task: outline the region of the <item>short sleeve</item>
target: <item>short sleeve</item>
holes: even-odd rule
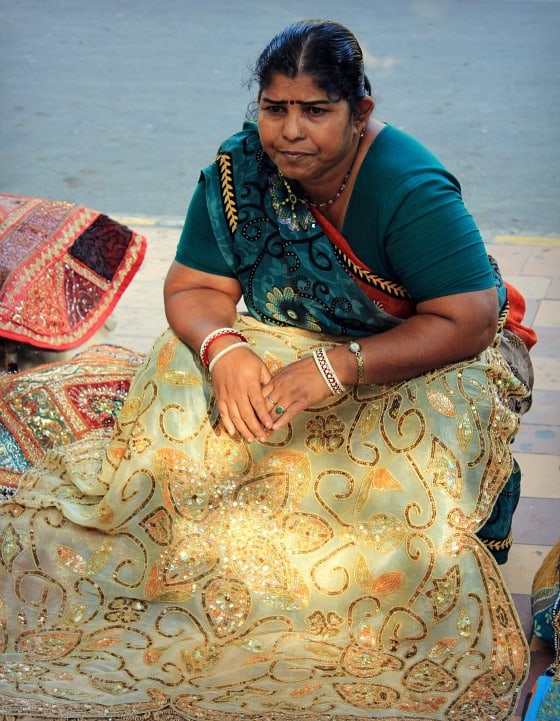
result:
[[[185,221],[176,251],[175,258],[176,262],[200,271],[216,275],[228,277],[234,277],[232,270],[226,262],[224,258],[214,235],[206,201],[205,184],[204,178],[202,176],[195,189],[189,205]]]
[[[392,267],[403,284],[418,302],[452,294],[484,290],[496,284],[484,243],[478,228],[463,202],[460,192],[449,175],[432,171],[423,179],[415,178],[414,188],[403,194],[402,200],[393,217],[387,237],[387,251]]]
[[[387,125],[370,148],[359,172],[344,224],[345,237],[359,258],[377,273],[402,285],[416,303],[450,295],[487,289],[495,285],[495,279],[479,229],[464,203],[459,182],[430,151],[409,135]]]

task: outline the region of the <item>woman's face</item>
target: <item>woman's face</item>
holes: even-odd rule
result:
[[[364,123],[352,117],[347,100],[329,101],[326,92],[318,88],[311,77],[303,75],[292,79],[278,73],[259,96],[258,111],[258,125],[261,141],[267,154],[285,176],[298,182],[310,196],[320,198],[328,193],[332,185],[336,189],[349,168],[356,152],[357,140]]]

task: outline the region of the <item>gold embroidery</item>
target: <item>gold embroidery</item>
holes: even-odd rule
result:
[[[426,595],[430,600],[432,604],[434,619],[439,621],[449,615],[457,603],[460,587],[460,575],[458,565],[454,565],[440,578],[434,578],[432,582],[433,588],[426,591]]]
[[[448,670],[428,659],[415,664],[404,675],[404,682],[407,688],[414,691],[423,693],[427,692],[442,691],[447,692],[454,691],[458,685],[457,679]]]
[[[389,387],[363,386],[358,394],[305,412],[266,443],[247,443],[224,432],[199,360],[165,333],[133,385],[99,474],[99,448],[88,443],[62,449],[45,459],[46,474],[56,473],[61,483],[48,487],[40,471],[27,475],[20,504],[1,504],[0,571],[12,570],[11,582],[3,586],[0,613],[0,682],[5,714],[57,718],[87,716],[103,718],[109,707],[115,720],[158,713],[168,720],[245,721],[249,717],[281,721],[299,717],[322,721],[337,716],[352,721],[381,714],[393,721],[407,715],[434,720],[511,717],[526,670],[527,651],[511,601],[491,559],[474,534],[508,476],[514,419],[506,400],[518,387],[509,387],[505,370],[488,356],[431,373],[428,388],[419,379]],[[277,368],[307,354],[317,339],[297,331],[265,328],[248,318],[238,324]],[[200,386],[191,386],[180,410],[176,387],[152,381],[155,364],[198,375]],[[437,424],[450,422],[458,427],[442,437]],[[126,474],[114,460],[127,454]],[[311,452],[301,439],[307,436],[318,450]],[[199,406],[209,411],[201,422]],[[87,480],[95,469],[96,485]]]
[[[235,191],[233,177],[232,156],[228,153],[222,153],[217,155],[216,160],[219,170],[221,194],[225,217],[232,235],[236,232],[238,221],[238,209],[235,195]]]
[[[70,569],[78,575],[89,577],[97,574],[106,566],[113,549],[113,541],[105,541],[95,550],[87,560],[72,549],[64,546],[57,546],[57,553],[61,564]]]
[[[461,498],[463,481],[461,467],[456,456],[442,442],[435,438],[432,438],[431,458],[428,467],[429,472],[433,473],[433,481],[434,486],[439,486],[445,489],[451,497],[457,499]]]
[[[403,286],[397,282],[385,279],[375,274],[372,270],[361,267],[357,264],[338,247],[334,246],[333,247],[340,261],[355,275],[361,280],[371,286],[379,288],[390,296],[405,300],[411,300],[411,297]]]
[[[0,540],[0,562],[10,573],[12,568],[14,560],[23,549],[19,537],[12,524],[8,523],[1,535]]]
[[[455,417],[455,407],[452,400],[449,396],[434,388],[429,388],[427,391],[427,398],[431,405],[435,410],[443,415],[450,417]]]

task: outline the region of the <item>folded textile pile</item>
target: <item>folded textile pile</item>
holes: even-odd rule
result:
[[[0,194],[0,337],[46,349],[63,350],[77,347],[90,338],[105,322],[142,263],[146,248],[146,239],[134,231],[101,213],[73,203]]]
[[[106,433],[110,431],[128,393],[131,381],[143,358],[122,347],[107,345],[98,345],[89,348],[69,360],[46,364],[25,372],[0,375],[0,498],[9,496],[15,491],[22,473],[35,463],[51,448],[69,443],[82,438],[89,433]]]

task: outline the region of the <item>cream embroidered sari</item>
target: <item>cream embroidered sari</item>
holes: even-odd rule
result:
[[[108,447],[103,439],[84,442],[50,453],[43,469],[31,472],[13,501],[2,504],[2,610],[0,692],[5,713],[23,716],[126,718],[167,709],[164,718],[214,721],[310,719],[510,719],[527,669],[527,647],[512,603],[492,558],[475,535],[511,470],[510,442],[519,420],[508,408],[509,398],[525,392],[493,348],[472,361],[456,364],[402,384],[357,387],[306,412],[263,445],[226,436],[218,419],[209,378],[194,354],[169,331],[159,339],[136,378]],[[337,339],[287,328],[274,328],[241,316],[237,324],[272,370]]]

